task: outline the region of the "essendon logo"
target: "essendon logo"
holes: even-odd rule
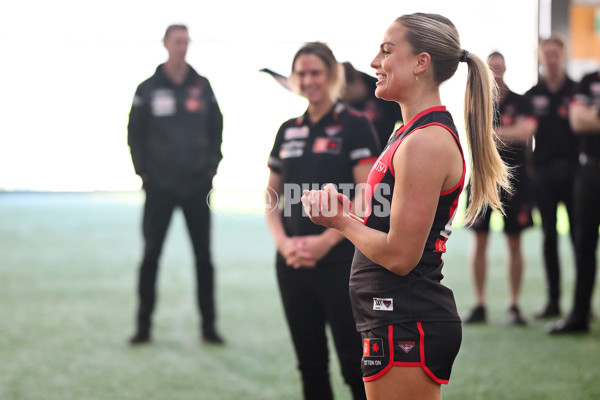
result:
[[[399,343],[399,347],[406,353],[407,353],[415,346],[415,342],[413,341],[400,341]]]
[[[383,344],[383,338],[364,338],[363,341],[363,357],[384,357]]]
[[[336,135],[342,130],[343,126],[341,125],[329,125],[324,128],[325,131],[328,136],[332,136]]]
[[[393,311],[393,299],[391,298],[373,298],[373,310],[384,311]]]

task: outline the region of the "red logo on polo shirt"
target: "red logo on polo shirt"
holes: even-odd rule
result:
[[[341,138],[337,137],[328,138],[324,137],[320,137],[315,139],[312,149],[314,153],[320,153],[339,154],[341,150]]]

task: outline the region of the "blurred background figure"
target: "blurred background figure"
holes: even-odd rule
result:
[[[345,74],[345,86],[342,96],[342,100],[354,108],[365,113],[367,117],[371,120],[377,133],[381,150],[385,147],[397,123],[402,121],[402,116],[401,109],[398,103],[382,99],[375,96],[375,92],[377,79],[369,74],[356,70],[349,61],[343,63]]]
[[[129,118],[128,139],[135,171],[142,179],[146,197],[143,218],[144,254],[140,268],[138,285],[139,305],[136,322],[136,331],[129,341],[133,345],[151,341],[151,321],[154,308],[158,263],[165,237],[175,207],[182,208],[196,259],[197,300],[201,318],[202,340],[212,343],[223,343],[221,336],[217,333],[215,325],[214,281],[210,250],[210,214],[207,198],[212,188],[212,181],[222,156],[221,150],[223,119],[210,84],[206,78],[199,75],[185,60],[189,42],[188,28],[183,25],[172,25],[167,28],[163,42],[168,52],[168,60],[157,67],[155,74],[137,87]]]
[[[570,229],[571,241],[573,237],[573,220],[572,216],[573,186],[578,153],[576,138],[571,129],[568,118],[569,107],[577,84],[567,76],[565,70],[565,44],[559,37],[551,37],[540,42],[539,49],[539,59],[542,70],[537,84],[526,93],[531,102],[538,124],[534,139],[532,188],[535,203],[540,213],[543,231],[543,256],[547,285],[547,302],[535,315],[536,319],[560,316],[560,275],[557,226],[557,211],[559,203],[563,203],[567,210]]]
[[[556,334],[579,332],[588,332],[591,312],[591,301],[596,278],[597,263],[596,254],[600,221],[600,71],[584,76],[579,85],[570,109],[569,118],[573,131],[578,137],[580,145],[579,164],[576,174],[574,186],[574,230],[576,265],[576,283],[573,309],[569,315],[556,323],[549,326],[549,333]]]
[[[518,302],[523,275],[523,260],[521,248],[521,232],[532,225],[529,173],[530,140],[537,126],[529,101],[524,97],[513,92],[508,88],[503,78],[506,69],[504,57],[500,52],[494,52],[488,56],[488,64],[493,73],[499,89],[495,117],[495,129],[501,141],[498,145],[501,158],[511,168],[513,193],[502,191],[501,196],[505,214],[504,219],[504,231],[507,241],[509,253],[508,265],[509,293],[508,323],[512,325],[525,325],[526,321],[519,310]],[[485,289],[487,266],[486,250],[488,242],[491,214],[492,210],[488,208],[485,213],[476,218],[471,226],[475,233],[475,246],[470,262],[474,282],[477,305],[462,319],[464,323],[486,322],[486,312]]]
[[[277,280],[301,375],[304,399],[327,400],[333,398],[329,372],[329,356],[326,331],[330,327],[345,383],[349,386],[354,400],[366,398],[362,377],[361,364],[362,348],[360,336],[356,330],[349,299],[349,275],[355,247],[336,230],[315,225],[304,215],[300,198],[303,188],[321,187],[328,183],[351,186],[364,182],[378,154],[375,134],[371,122],[364,116],[338,100],[343,78],[343,69],[337,62],[331,50],[324,43],[312,42],[303,46],[294,57],[289,87],[308,100],[308,108],[302,116],[288,120],[279,128],[268,162],[269,169],[268,192],[279,196],[267,196],[267,223],[277,248],[276,263]],[[279,210],[280,200],[285,206]]]
[[[378,140],[378,146],[381,151],[384,148],[393,132],[397,123],[402,122],[402,116],[400,106],[395,102],[383,100],[375,96],[375,92],[377,79],[369,74],[356,70],[350,62],[343,62],[345,82],[341,95],[341,100],[348,105],[355,109],[364,113],[372,122],[376,131]],[[287,88],[290,89],[288,78],[280,74],[269,69],[265,68],[260,71],[270,74],[278,83]]]

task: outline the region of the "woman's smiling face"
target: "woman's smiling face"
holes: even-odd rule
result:
[[[398,101],[406,96],[411,86],[415,85],[415,68],[417,64],[416,57],[410,45],[405,39],[406,29],[402,24],[395,22],[387,29],[384,35],[384,39],[377,55],[371,63],[371,67],[375,69],[378,80],[375,93],[377,97],[387,100]]]
[[[320,57],[314,54],[302,54],[296,59],[294,66],[293,73],[301,95],[305,97],[310,103],[320,103],[325,100],[329,100],[329,72],[325,63]]]

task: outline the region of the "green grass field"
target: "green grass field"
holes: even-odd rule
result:
[[[236,219],[216,214],[213,225],[213,256],[217,271],[219,325],[228,345],[221,347],[203,345],[199,340],[198,319],[193,299],[193,260],[181,213],[175,215],[163,253],[159,285],[159,300],[152,345],[134,348],[125,343],[133,328],[137,268],[142,248],[140,225],[143,196],[137,193],[52,194],[0,194],[0,400],[188,399],[301,400],[299,378],[274,276],[274,248],[263,218]],[[488,285],[489,324],[464,327],[462,348],[454,367],[451,383],[443,389],[444,399],[524,400],[553,399],[583,400],[600,399],[600,325],[594,321],[591,334],[582,336],[552,337],[543,332],[546,321],[531,321],[525,329],[505,325],[507,289],[505,268],[506,246],[501,232],[493,232],[489,251],[490,273]],[[470,231],[456,227],[445,257],[445,283],[454,290],[461,314],[473,304],[473,294],[466,260],[470,247]],[[522,309],[528,317],[544,302],[544,283],[541,260],[541,235],[536,227],[524,233],[526,273],[522,294]],[[572,301],[573,254],[565,235],[560,239],[563,264],[563,310],[568,310]],[[336,399],[350,399],[333,353],[331,369]],[[595,294],[594,308],[600,311],[600,295]]]

